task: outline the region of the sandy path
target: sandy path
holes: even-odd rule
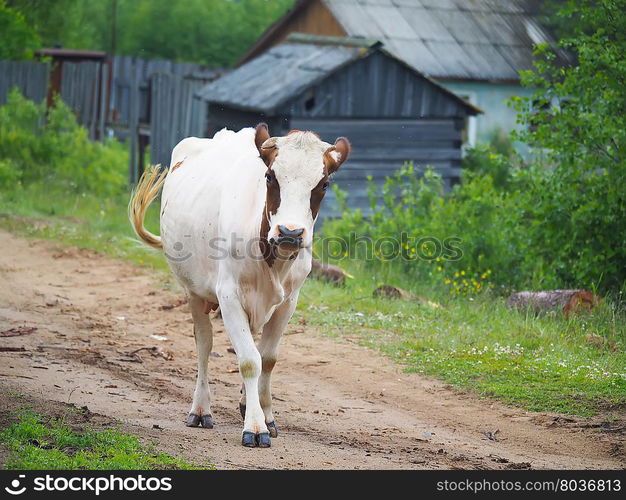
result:
[[[404,374],[395,364],[367,348],[322,337],[315,328],[291,325],[284,339],[274,378],[275,413],[280,433],[269,450],[247,449],[240,446],[241,419],[237,409],[240,382],[235,356],[227,351],[229,343],[220,320],[214,320],[215,340],[210,366],[215,429],[188,429],[184,424],[195,378],[195,355],[190,316],[186,305],[163,311],[160,306],[175,303],[181,296],[167,291],[145,270],[89,252],[56,247],[53,243],[25,240],[0,230],[0,331],[22,326],[37,328],[32,334],[0,338],[0,347],[24,347],[23,352],[0,352],[0,392],[18,391],[33,398],[73,403],[122,421],[128,429],[159,443],[159,448],[203,464],[212,463],[221,468],[619,468],[625,467],[623,421],[602,425],[602,420],[570,419],[543,413],[531,413],[450,390],[443,384],[415,374]],[[139,355],[143,362],[131,362],[125,352],[154,345],[172,354],[171,361],[142,350]],[[484,433],[498,429],[497,441],[487,439]],[[150,334],[167,336],[166,341],[151,339]]]

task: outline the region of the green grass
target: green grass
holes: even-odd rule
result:
[[[151,249],[137,240],[130,226],[127,216],[127,208],[130,192],[113,197],[98,197],[86,194],[68,194],[43,185],[32,185],[12,192],[0,192],[0,227],[24,236],[30,236],[58,241],[64,244],[95,250],[117,258],[129,260],[154,269],[167,270],[167,265],[161,253]],[[146,218],[146,226],[158,233],[158,204],[154,204],[150,209]]]
[[[626,402],[626,312],[609,298],[591,313],[566,318],[560,312],[537,316],[507,309],[502,298],[486,293],[470,297],[452,297],[434,267],[432,280],[419,284],[411,283],[390,263],[377,266],[373,272],[358,262],[343,263],[355,277],[345,288],[337,288],[312,280],[307,281],[301,293],[295,321],[304,319],[325,334],[340,338],[347,337],[379,350],[400,363],[408,370],[434,376],[455,386],[532,410],[545,410],[588,416],[600,412],[607,414],[623,412]],[[35,187],[8,195],[0,195],[0,226],[23,235],[58,240],[64,243],[97,250],[159,271],[167,271],[167,266],[161,254],[135,242],[126,217],[127,196],[110,199],[99,199],[88,196],[61,196]],[[418,303],[372,298],[372,290],[382,282],[401,286],[429,299],[441,302],[443,307],[436,310]],[[155,206],[149,215],[147,226],[158,233],[158,211]],[[165,283],[172,282],[163,272]]]
[[[623,411],[626,401],[625,317],[609,304],[602,305],[591,314],[566,318],[561,313],[538,315],[508,310],[502,299],[486,295],[448,300],[441,309],[436,309],[416,303],[372,298],[370,280],[357,277],[346,289],[334,289],[317,281],[309,281],[302,291],[296,316],[320,327],[323,332],[340,338],[346,337],[380,350],[405,366],[407,370],[432,375],[460,388],[464,388],[536,411],[552,411],[589,416],[599,412]]]
[[[30,410],[22,409],[17,414],[17,422],[0,431],[0,442],[10,451],[10,457],[4,465],[4,469],[24,470],[29,469],[78,470],[118,470],[122,469],[137,470],[154,469],[158,470],[191,469],[196,468],[183,460],[177,459],[140,443],[136,437],[113,429],[97,430],[73,426],[58,418],[43,416]]]

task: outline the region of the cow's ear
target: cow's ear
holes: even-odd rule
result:
[[[267,124],[263,123],[259,123],[256,127],[255,140],[255,144],[259,152],[260,156],[268,168],[276,155],[276,138],[269,137],[270,136]]]
[[[257,124],[255,128],[256,132],[255,133],[255,144],[258,150],[260,151],[263,144],[266,140],[270,138],[268,126],[266,123],[260,122],[262,123]]]
[[[326,151],[324,158],[328,174],[332,174],[337,171],[342,164],[346,161],[349,156],[351,149],[349,141],[344,137],[338,137],[336,140],[334,145]]]

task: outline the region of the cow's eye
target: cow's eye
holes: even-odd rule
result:
[[[329,182],[325,182],[322,186],[322,190],[325,191],[327,190],[329,186]]]
[[[265,175],[266,181],[268,184],[272,183],[273,179],[274,179],[272,174],[270,173],[266,173]]]

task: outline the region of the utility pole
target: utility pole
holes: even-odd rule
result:
[[[115,55],[116,47],[116,30],[117,8],[117,0],[111,0],[111,11],[112,9],[111,16],[111,48],[110,53],[112,56]]]

